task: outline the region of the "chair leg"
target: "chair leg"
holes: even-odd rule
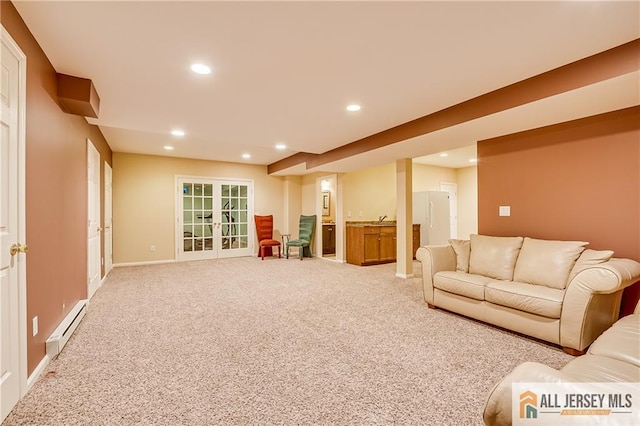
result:
[[[278,245],[278,257],[281,258],[281,247],[282,246]]]
[[[289,246],[287,245],[285,249],[286,260],[287,259],[289,259]]]
[[[264,248],[262,245],[260,248],[260,255],[262,260],[264,260]]]

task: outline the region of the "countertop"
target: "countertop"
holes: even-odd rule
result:
[[[346,221],[346,226],[364,227],[365,226],[396,226],[396,221],[385,221],[381,222],[377,221]]]

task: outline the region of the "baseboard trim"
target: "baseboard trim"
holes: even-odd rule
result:
[[[137,262],[129,262],[113,264],[113,268],[122,267],[133,266],[137,266],[152,265],[159,264],[176,263],[177,261],[173,259],[171,260],[147,261]]]
[[[38,365],[34,370],[27,380],[27,388],[25,394],[29,391],[44,371],[50,362],[50,359],[48,355],[45,355]]]
[[[395,276],[401,278],[406,279],[410,278],[414,278],[416,276],[413,274],[406,274],[396,273]]]

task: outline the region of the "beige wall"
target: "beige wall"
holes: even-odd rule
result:
[[[478,205],[477,182],[477,167],[474,166],[456,169],[458,190],[457,194],[458,204],[458,239],[469,239],[471,234],[477,234],[478,230]]]
[[[291,235],[298,231],[299,219],[302,209],[302,176],[286,176],[284,179],[284,197],[282,206],[285,217],[284,218],[282,233]]]
[[[175,259],[175,179],[177,175],[217,178],[240,179],[252,179],[254,183],[254,210],[256,214],[274,214],[274,237],[279,238],[281,230],[285,229],[284,178],[268,176],[266,166],[247,165],[243,164],[174,158],[121,153],[113,153],[113,196],[114,264],[171,260]],[[150,245],[155,245],[156,252],[150,252]]]
[[[426,191],[441,191],[440,183],[457,183],[457,178],[456,169],[441,167],[431,166],[423,164],[415,163],[413,165],[413,192]]]
[[[369,168],[357,172],[347,173],[340,177],[342,183],[344,204],[343,209],[345,221],[363,221],[378,220],[379,216],[387,215],[389,220],[396,220],[396,178],[395,163]]]

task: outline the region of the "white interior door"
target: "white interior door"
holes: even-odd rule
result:
[[[25,293],[26,253],[24,218],[24,145],[25,56],[2,27],[2,43],[0,77],[0,102],[1,106],[0,121],[0,423],[4,420],[24,391],[26,380],[26,349],[26,313]]]
[[[450,238],[455,239],[457,238],[457,184],[453,183],[449,183],[441,182],[441,191],[445,191],[449,193],[449,203],[450,225]]]
[[[112,169],[107,162],[104,163],[105,169],[105,175],[104,216],[104,259],[105,277],[109,273],[112,268],[113,262],[113,240],[112,217],[112,201],[113,197],[112,182]]]
[[[209,259],[228,257],[250,256],[253,249],[254,232],[253,217],[253,183],[249,181],[229,181],[217,179],[179,177],[177,181],[177,196],[176,200],[177,212],[176,243],[177,260],[186,260]]]
[[[88,247],[87,255],[88,267],[88,298],[91,298],[101,283],[101,253],[100,234],[101,230],[100,225],[100,156],[98,151],[89,139],[87,139],[87,154],[88,198]]]

